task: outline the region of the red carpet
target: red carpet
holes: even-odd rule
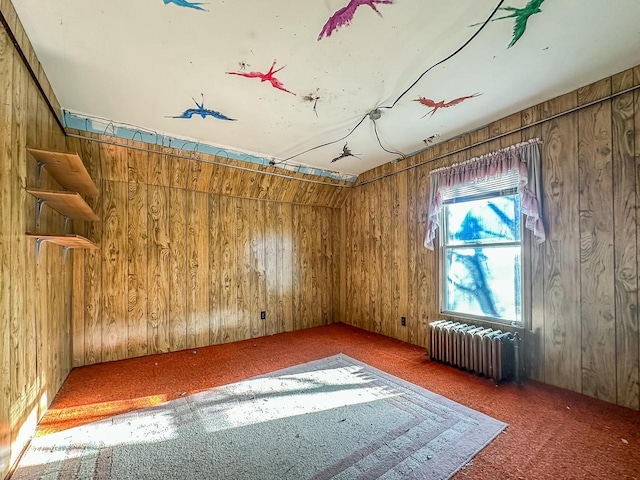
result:
[[[564,479],[577,478],[600,479],[640,479],[640,412],[616,406],[567,391],[530,381],[520,387],[513,384],[494,386],[492,381],[457,369],[430,362],[425,356],[424,349],[344,325],[339,324],[234,343],[102,364],[74,369],[69,376],[40,425],[38,435],[61,430],[232,382],[342,352],[363,362],[414,383],[509,424],[507,429],[454,478],[491,479]]]

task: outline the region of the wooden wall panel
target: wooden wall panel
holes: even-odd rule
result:
[[[278,248],[277,225],[278,215],[276,202],[265,202],[264,243],[265,281],[266,309],[267,315],[264,335],[271,335],[283,332],[283,325],[282,318],[279,314],[278,303]]]
[[[294,287],[293,282],[294,259],[293,252],[293,229],[292,204],[278,203],[276,206],[276,219],[275,232],[277,240],[276,261],[276,267],[277,271],[276,276],[278,297],[277,316],[277,322],[280,327],[280,331],[293,331],[295,328],[294,321],[293,298]]]
[[[102,253],[101,249],[102,231],[102,221],[86,224],[86,237],[96,245],[99,249],[84,252],[85,265],[84,286],[83,290],[85,307],[84,326],[85,337],[84,342],[84,350],[85,358],[83,364],[97,363],[102,361],[101,337],[102,317],[101,291],[102,269]],[[81,143],[79,152],[83,161],[96,166],[88,169],[100,191],[102,188],[100,162],[94,159],[100,158],[95,144]],[[102,202],[100,196],[96,199],[88,199],[89,204],[98,217],[102,219]]]
[[[251,337],[251,308],[252,304],[251,291],[251,278],[252,274],[251,253],[250,232],[251,216],[251,204],[249,200],[245,199],[239,199],[236,203],[236,224],[237,258],[236,262],[237,294],[237,317],[236,340],[243,340]]]
[[[640,203],[640,91],[637,90],[633,92],[634,98],[634,112],[635,150],[636,208]],[[640,222],[637,216],[638,212],[636,210],[636,257],[637,265],[640,264],[640,243],[637,239],[640,238]],[[634,348],[631,348],[627,355],[618,361],[624,362],[630,364],[622,371],[633,371],[634,358],[633,353]],[[634,326],[638,338],[638,345],[640,346],[640,320],[637,316],[639,314],[636,308],[636,321],[635,326],[633,322],[626,328],[630,328],[629,336],[633,336]],[[630,382],[635,383],[635,387],[632,387],[631,392],[640,390],[640,373],[636,376],[632,373],[629,378]],[[634,85],[640,85],[640,66],[634,67]],[[638,362],[635,368],[636,371],[640,371],[640,347],[638,348]],[[630,400],[633,409],[637,403]],[[640,272],[640,266],[638,266],[635,272]],[[637,287],[640,293],[640,282]],[[637,301],[640,303],[640,296]],[[638,279],[636,274],[636,282]],[[631,343],[633,346],[633,339]],[[636,382],[633,381],[638,378]]]
[[[44,383],[47,379],[50,368],[46,365],[50,355],[51,345],[44,339],[51,339],[53,335],[49,328],[48,310],[55,310],[56,303],[53,297],[51,277],[50,273],[52,268],[53,254],[58,252],[56,248],[51,246],[42,248],[35,277],[36,290],[46,293],[36,299],[35,317],[36,357],[36,383],[44,386],[38,402],[38,415],[45,412],[48,400],[50,385],[56,381],[51,377],[45,386]],[[48,148],[49,144],[49,119],[46,118],[36,124],[35,137],[35,142]],[[55,230],[54,217],[50,209],[43,209],[39,222],[39,227],[47,231]],[[42,118],[45,111],[44,102],[40,96],[36,96],[33,106],[37,113],[37,118]],[[52,181],[45,171],[41,181],[41,185],[46,185],[56,188]]]
[[[382,329],[381,306],[382,300],[381,275],[382,271],[381,267],[382,253],[381,223],[380,206],[382,194],[386,180],[382,180],[376,187],[378,187],[378,195],[367,195],[367,210],[365,214],[369,217],[369,229],[367,233],[368,240],[366,245],[367,249],[366,274],[366,280],[368,287],[368,320],[367,324],[368,328],[377,333],[380,333]]]
[[[0,342],[3,347],[0,352],[0,421],[0,476],[4,477],[8,471],[11,463],[11,435],[13,424],[10,414],[10,408],[12,396],[11,369],[11,351],[9,347],[12,343],[11,318],[11,215],[3,214],[11,211],[12,203],[11,173],[12,167],[11,137],[12,113],[12,87],[14,51],[4,31],[0,29],[0,204],[3,213],[0,217]]]
[[[102,265],[102,290],[103,294],[102,305],[102,361],[112,361],[127,358],[128,332],[122,331],[119,325],[127,323],[128,310],[127,287],[128,283],[127,226],[128,183],[103,181],[102,196],[103,200]]]
[[[529,302],[525,299],[524,306],[526,311],[530,307],[529,328],[524,331],[524,352],[525,370],[530,378],[544,383],[544,364],[539,360],[545,358],[544,348],[545,344],[544,337],[544,305],[545,291],[543,281],[543,261],[544,245],[533,241],[530,235],[525,235],[524,242],[524,249],[530,249],[531,253],[528,264],[524,264],[525,288],[525,295],[529,294]],[[522,126],[530,125],[542,119],[542,108],[534,107],[522,112]],[[542,138],[542,125],[535,125],[522,131],[522,141],[538,138]],[[525,281],[530,278],[530,282]]]
[[[251,307],[250,312],[250,336],[253,338],[264,336],[266,331],[266,318],[268,318],[269,313],[266,308],[266,287],[265,246],[265,219],[266,215],[265,202],[251,202],[251,210],[250,217],[252,220],[249,225],[250,265],[251,265],[250,274]],[[263,320],[260,313],[264,311],[267,317]]]
[[[330,233],[330,237],[332,242],[331,263],[330,274],[332,274],[332,298],[331,302],[332,312],[332,323],[338,323],[345,322],[346,290],[346,259],[345,251],[347,244],[347,239],[344,235],[346,218],[343,209],[333,209],[331,218]]]
[[[416,231],[415,246],[417,278],[417,308],[416,315],[408,321],[408,341],[413,344],[427,346],[427,329],[429,320],[437,316],[438,291],[437,284],[437,260],[435,256],[425,249],[423,245],[428,213],[429,193],[429,177],[426,169],[419,169],[414,177],[417,196],[413,200],[417,202],[415,209],[416,218],[414,217],[418,224]]]
[[[195,163],[196,167],[199,166],[199,162],[195,162],[191,162],[185,158],[171,157],[173,158],[169,158],[169,186],[173,189],[186,189],[188,182],[191,186],[190,190],[195,190],[194,187],[197,182],[199,176],[200,170],[199,168],[194,168],[192,172],[191,166]]]
[[[395,179],[387,178],[382,185],[379,203],[380,219],[380,261],[379,265],[380,273],[380,282],[381,297],[379,318],[378,323],[379,332],[389,337],[389,327],[392,327],[383,319],[393,319],[392,312],[392,283],[388,280],[392,271],[392,248],[393,244],[389,240],[393,234],[392,229],[392,187]]]
[[[157,353],[163,353],[169,351],[169,307],[170,291],[169,286],[170,282],[169,211],[169,188],[164,187],[148,186],[148,283],[149,287],[148,294],[147,350],[148,354]]]
[[[418,251],[422,246],[421,238],[423,233],[420,228],[418,199],[417,176],[417,169],[407,170],[407,204],[406,208],[407,212],[407,280],[407,305],[406,326],[396,326],[399,329],[397,338],[403,341],[409,341],[409,325],[415,322],[419,314],[418,292],[419,286],[418,267],[417,263],[418,257]]]
[[[30,331],[32,328],[25,314],[27,306],[25,300],[28,286],[24,271],[26,255],[30,255],[30,251],[25,249],[28,243],[23,233],[27,230],[26,219],[26,158],[26,115],[27,105],[25,93],[28,88],[27,78],[24,74],[16,57],[13,67],[13,98],[9,102],[12,106],[11,133],[11,143],[10,152],[12,160],[11,185],[11,212],[3,210],[3,214],[10,217],[10,249],[12,258],[10,271],[11,287],[9,294],[11,298],[10,318],[11,324],[11,388],[11,406],[10,415],[13,425],[22,425],[19,429],[14,428],[11,434],[11,443],[15,445],[25,444],[29,439],[29,435],[35,425],[37,414],[32,416],[35,398],[30,398],[28,386],[35,380],[34,365],[29,362],[29,352],[33,350],[35,343]],[[17,452],[12,453],[13,461]]]
[[[318,320],[320,325],[325,325],[333,323],[332,317],[333,311],[332,307],[334,286],[332,273],[334,268],[332,250],[333,248],[330,230],[332,222],[332,214],[323,214],[317,211],[315,211],[318,222],[317,228],[319,233],[316,246],[319,256],[315,263],[319,265],[318,284],[318,293],[321,299],[320,306],[320,316]]]
[[[133,147],[128,149],[125,152],[127,158],[128,180],[129,183],[138,183],[146,185],[148,181],[149,152],[137,148],[143,145],[138,142],[130,141],[129,144]]]
[[[169,193],[169,246],[170,250],[169,307],[169,351],[177,351],[187,348],[187,266],[187,192],[179,189],[172,189]]]
[[[190,190],[187,195],[187,210],[188,214],[187,237],[187,262],[188,266],[187,289],[187,348],[194,348],[209,345],[209,235],[208,231],[209,225],[209,204],[207,194]]]
[[[15,462],[22,448],[28,441],[37,424],[41,402],[46,409],[46,401],[40,402],[39,394],[51,391],[40,383],[40,378],[57,386],[69,370],[66,353],[59,351],[62,336],[66,331],[66,326],[62,324],[67,313],[57,308],[70,297],[61,294],[65,286],[57,284],[50,294],[41,296],[51,309],[49,324],[56,335],[47,337],[52,360],[60,363],[45,370],[37,366],[36,318],[35,299],[40,292],[34,291],[32,283],[36,267],[33,242],[25,238],[24,233],[35,228],[35,201],[24,189],[33,177],[35,163],[27,154],[25,150],[29,136],[40,130],[44,122],[38,111],[38,94],[34,91],[28,75],[18,56],[15,54],[13,63],[12,94],[6,105],[12,110],[12,118],[6,127],[11,129],[10,159],[13,171],[8,179],[11,183],[11,209],[2,208],[3,216],[10,217],[11,224],[10,237],[11,265],[10,271],[11,287],[9,294],[11,302],[11,344],[7,345],[11,350],[11,400],[10,404],[11,462]],[[60,268],[60,281],[64,282],[68,271],[53,259],[55,268]],[[44,212],[43,223],[51,220],[50,212]],[[34,123],[35,127],[29,126],[30,121]],[[43,372],[39,378],[38,370]]]
[[[615,380],[617,403],[632,408],[639,406],[639,364],[632,359],[639,358],[638,327],[638,309],[637,240],[636,193],[634,119],[634,93],[628,93],[612,100],[613,191],[614,255],[615,294],[616,376]],[[612,85],[617,90],[623,90],[633,85],[633,76],[632,71],[625,83]]]
[[[162,186],[169,187],[171,183],[171,174],[170,163],[171,157],[165,155],[160,151],[155,152],[148,152],[148,179],[149,185]]]
[[[315,230],[311,213],[307,207],[300,206],[293,209],[297,218],[297,227],[296,232],[298,236],[295,243],[299,246],[298,253],[298,257],[299,299],[299,316],[300,328],[309,328],[314,326],[314,303],[318,300],[314,295],[313,286],[313,266],[311,260],[313,254],[312,245]]]
[[[54,378],[48,378],[49,368],[47,364],[52,346],[47,340],[51,339],[53,335],[49,328],[49,323],[47,315],[49,310],[55,310],[55,301],[53,297],[52,286],[48,273],[52,265],[52,255],[56,249],[51,246],[44,244],[41,250],[35,275],[35,285],[37,290],[42,293],[35,300],[35,309],[34,326],[36,342],[35,353],[36,360],[35,381],[36,385],[43,387],[36,405],[39,418],[46,410],[48,402],[50,384],[54,383]]]
[[[302,319],[303,299],[302,297],[304,285],[302,281],[301,273],[302,269],[300,263],[296,265],[292,264],[292,330],[297,330],[305,328]],[[300,237],[304,235],[304,229],[301,216],[300,207],[294,204],[291,213],[291,222],[292,230],[297,234],[291,238],[292,246],[292,259],[302,259],[303,253]]]
[[[382,322],[386,325],[386,335],[396,338],[405,338],[406,326],[401,326],[401,317],[408,317],[408,246],[409,238],[407,227],[407,216],[408,208],[407,185],[408,175],[406,171],[392,177],[392,193],[391,240],[392,258],[391,273],[392,307],[390,320]]]
[[[84,309],[85,305],[84,301],[85,297],[84,286],[84,281],[73,284],[73,292],[72,299],[73,305],[71,314],[72,324],[72,366],[75,367],[84,365],[85,351]],[[85,252],[77,250],[73,252],[73,272],[72,279],[84,279],[85,269]]]
[[[543,180],[544,198],[544,214],[549,231],[549,239],[545,243],[544,272],[545,304],[545,382],[555,385],[566,387],[577,391],[581,391],[581,356],[580,291],[575,287],[580,284],[578,203],[579,199],[578,184],[577,115],[571,114],[543,125],[543,161],[546,166]]]
[[[633,92],[634,98],[634,116],[635,146],[635,153],[637,159],[640,155],[640,107],[639,109],[640,101],[640,93],[637,89]],[[636,66],[633,71],[634,79],[634,86],[640,85],[640,66]]]
[[[526,372],[532,378],[639,410],[640,335],[638,321],[638,222],[636,211],[640,196],[640,95],[637,90],[611,99],[607,97],[640,84],[640,66],[493,122],[482,129],[433,147],[392,167],[382,166],[361,175],[354,190],[347,195],[343,209],[346,218],[343,249],[347,252],[345,321],[376,332],[378,325],[368,322],[365,315],[377,310],[390,282],[392,304],[391,313],[383,315],[381,331],[396,338],[426,347],[429,322],[440,317],[438,293],[438,255],[422,247],[426,218],[429,172],[435,169],[533,138],[542,138],[543,213],[549,236],[543,245],[524,240],[531,253],[524,266],[529,318],[522,332]],[[392,276],[383,274],[373,259],[378,252],[377,237],[391,248]],[[399,326],[398,317],[407,315],[407,327]],[[391,202],[391,220],[386,220],[386,203]],[[594,102],[598,102],[571,114],[569,110]],[[484,142],[458,153],[452,153],[478,142]],[[413,167],[398,174],[398,169]]]
[[[355,259],[353,254],[356,241],[354,237],[354,230],[350,225],[353,220],[354,213],[353,208],[355,201],[355,190],[351,190],[342,209],[342,221],[343,229],[342,233],[344,240],[343,253],[344,251],[344,273],[343,282],[345,291],[343,301],[343,315],[342,322],[352,325],[354,317],[353,312],[353,308],[356,303],[354,300],[354,285],[356,280],[354,262]]]
[[[48,207],[43,208],[38,228],[35,219],[35,198],[26,192],[25,187],[35,187],[35,161],[26,151],[26,147],[66,149],[65,139],[4,29],[0,26],[0,211],[0,345],[0,478],[4,478],[35,430],[36,424],[49,405],[72,366],[71,333],[71,288],[72,266],[71,256],[64,262],[59,247],[43,246],[39,264],[35,258],[35,241],[24,236],[27,231],[62,232],[63,221],[60,215]],[[45,171],[42,177],[42,188],[60,188]],[[11,26],[22,29],[13,13]],[[26,38],[20,29],[19,44],[24,43]]]
[[[37,382],[37,367],[36,363],[37,355],[33,353],[37,348],[36,327],[36,303],[33,297],[33,290],[28,287],[24,298],[25,308],[25,314],[24,323],[25,327],[23,343],[26,347],[26,361],[24,370],[27,376],[26,381],[26,397],[25,410],[31,413],[23,425],[14,425],[27,436],[35,430],[35,425],[38,420],[38,411],[39,397],[41,389]],[[27,80],[27,90],[20,99],[14,94],[14,101],[21,102],[26,109],[26,137],[24,146],[35,144],[36,133],[38,124],[43,120],[38,117],[37,106],[37,99],[39,95],[31,82]],[[25,247],[23,268],[24,272],[35,272],[37,268],[35,255],[33,255],[33,244],[27,240]],[[25,205],[25,221],[26,229],[35,231],[36,219],[36,214],[34,206],[35,202],[27,197]],[[26,185],[35,185],[36,164],[28,155],[21,157],[26,164]],[[26,68],[14,62],[14,81],[16,77],[16,69],[20,70],[23,77],[27,77]],[[14,457],[18,452],[18,446],[23,444],[19,439],[13,450]],[[28,283],[33,277],[27,276]]]
[[[219,274],[221,278],[220,293],[220,325],[216,332],[215,343],[217,344],[235,341],[238,324],[236,268],[237,249],[236,234],[236,205],[237,199],[228,197],[220,197],[220,214],[219,231],[221,255]]]
[[[127,357],[135,357],[147,354],[147,293],[148,289],[147,274],[147,254],[148,250],[147,241],[147,183],[133,182],[128,183],[127,214],[127,252],[128,256],[127,285],[128,302],[127,307]],[[130,166],[129,170],[130,180],[134,171],[135,179],[139,179],[143,171],[146,171],[146,164],[135,167],[135,171]],[[133,157],[138,158],[139,154]]]
[[[127,182],[129,177],[128,155],[126,150],[110,144],[102,143],[97,143],[96,146],[101,164],[102,180],[116,182]]]
[[[580,111],[578,115],[579,140],[580,204],[580,286],[582,330],[582,389],[584,393],[611,402],[616,401],[615,316],[614,280],[613,219],[613,193],[611,131],[611,102],[606,101]],[[580,94],[587,90],[581,89]]]
[[[306,316],[306,323],[307,327],[313,327],[321,325],[322,305],[321,295],[319,282],[321,277],[320,264],[317,260],[320,258],[321,224],[316,210],[304,207],[305,212],[303,215],[305,220],[304,225],[304,255],[302,263],[304,270],[305,287],[304,288],[304,301]]]
[[[220,288],[222,283],[221,272],[221,247],[220,224],[221,220],[220,207],[220,197],[216,195],[208,195],[209,207],[209,227],[208,231],[209,235],[209,254],[208,267],[209,287],[208,291],[209,297],[209,344],[215,344],[220,336],[221,322],[222,313],[221,308]]]
[[[357,218],[361,219],[362,224],[357,236],[358,242],[356,273],[359,276],[356,291],[356,296],[359,300],[358,308],[356,311],[356,324],[359,328],[370,329],[369,305],[370,307],[369,294],[368,268],[369,252],[370,218],[368,208],[368,197],[365,188],[358,190],[358,201]]]

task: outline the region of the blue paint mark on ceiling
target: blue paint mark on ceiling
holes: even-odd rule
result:
[[[64,110],[64,124],[67,128],[110,136],[127,140],[135,140],[160,146],[173,148],[180,151],[195,152],[266,166],[270,165],[284,170],[330,178],[343,181],[356,182],[357,175],[344,174],[329,170],[325,170],[290,162],[271,164],[273,159],[251,155],[247,153],[239,152],[200,142],[166,135],[128,125],[120,125],[101,119],[84,116]]]

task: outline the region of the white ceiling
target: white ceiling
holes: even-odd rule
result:
[[[388,150],[409,154],[424,149],[430,136],[434,144],[640,63],[640,0],[539,0],[541,12],[530,15],[526,30],[512,47],[514,17],[482,24],[498,6],[524,8],[527,0],[317,0],[210,0],[198,9],[187,6],[187,0],[114,0],[102,1],[56,0],[12,0],[67,117],[94,129],[123,136],[139,130],[200,142],[199,151],[206,145],[227,150],[227,155],[254,161],[260,157],[353,176],[400,156],[386,152],[379,146],[368,112],[381,106],[382,117],[375,122],[382,145]],[[349,3],[356,8],[351,22],[318,39],[327,19]],[[276,77],[293,95],[262,81],[226,73],[267,72],[276,59]],[[170,118],[196,106],[192,98],[235,122],[212,117]],[[425,116],[432,109],[415,101],[421,97],[445,104],[474,93],[479,95]],[[355,155],[332,162],[346,146]],[[455,52],[476,33],[480,32],[462,49],[447,60],[428,70]],[[500,10],[493,18],[509,15],[512,11]],[[366,2],[375,1],[381,17]],[[109,122],[124,127],[117,130]]]

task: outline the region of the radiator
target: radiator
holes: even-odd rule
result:
[[[445,320],[440,320],[429,323],[429,355],[431,359],[492,378],[496,384],[502,380],[514,380],[520,384],[519,350],[520,338],[517,333],[504,332],[471,324]]]

